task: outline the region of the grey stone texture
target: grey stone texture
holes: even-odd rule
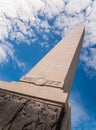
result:
[[[56,105],[51,105],[47,103],[39,102],[41,101],[36,101],[33,99],[28,97],[24,97],[20,95],[15,94],[8,92],[0,90],[0,130],[60,130],[61,122],[64,115],[64,112],[63,107],[55,106]]]

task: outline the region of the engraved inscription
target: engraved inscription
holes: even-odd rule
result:
[[[42,85],[46,84],[47,80],[46,82],[46,79],[42,78],[39,78],[35,79],[35,84],[38,85]]]
[[[62,87],[62,82],[57,81],[47,80],[46,79],[42,77],[38,78],[28,77],[23,77],[21,81],[27,82],[30,83],[34,83],[32,84],[43,86],[43,85],[47,86],[56,87]]]

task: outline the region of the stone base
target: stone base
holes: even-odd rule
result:
[[[38,101],[30,97],[18,95],[19,94],[14,94],[14,93],[1,90],[0,91],[0,130],[58,130],[62,129],[60,128],[64,114],[63,105],[62,107],[54,105],[51,105],[47,103],[44,103],[38,100]]]

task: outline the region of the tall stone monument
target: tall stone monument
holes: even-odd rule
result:
[[[70,92],[77,64],[81,48],[84,35],[84,27],[80,26],[75,28],[63,39],[31,70],[24,76],[21,78],[19,82],[10,82],[12,83],[4,82],[0,82],[0,130],[71,130],[71,108],[68,102],[68,99]]]

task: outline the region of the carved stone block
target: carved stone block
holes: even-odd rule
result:
[[[21,81],[34,84],[35,85],[42,86],[46,85],[45,86],[55,87],[59,88],[62,87],[63,83],[58,81],[48,80],[42,77],[36,78],[32,77],[28,77],[24,76],[21,80]]]
[[[11,93],[6,91],[0,90],[0,130],[60,130],[61,122],[64,115],[64,111],[63,111],[62,107],[57,106],[48,104],[49,103],[43,103],[39,101],[35,101],[35,100],[29,97],[27,97],[16,94]]]

